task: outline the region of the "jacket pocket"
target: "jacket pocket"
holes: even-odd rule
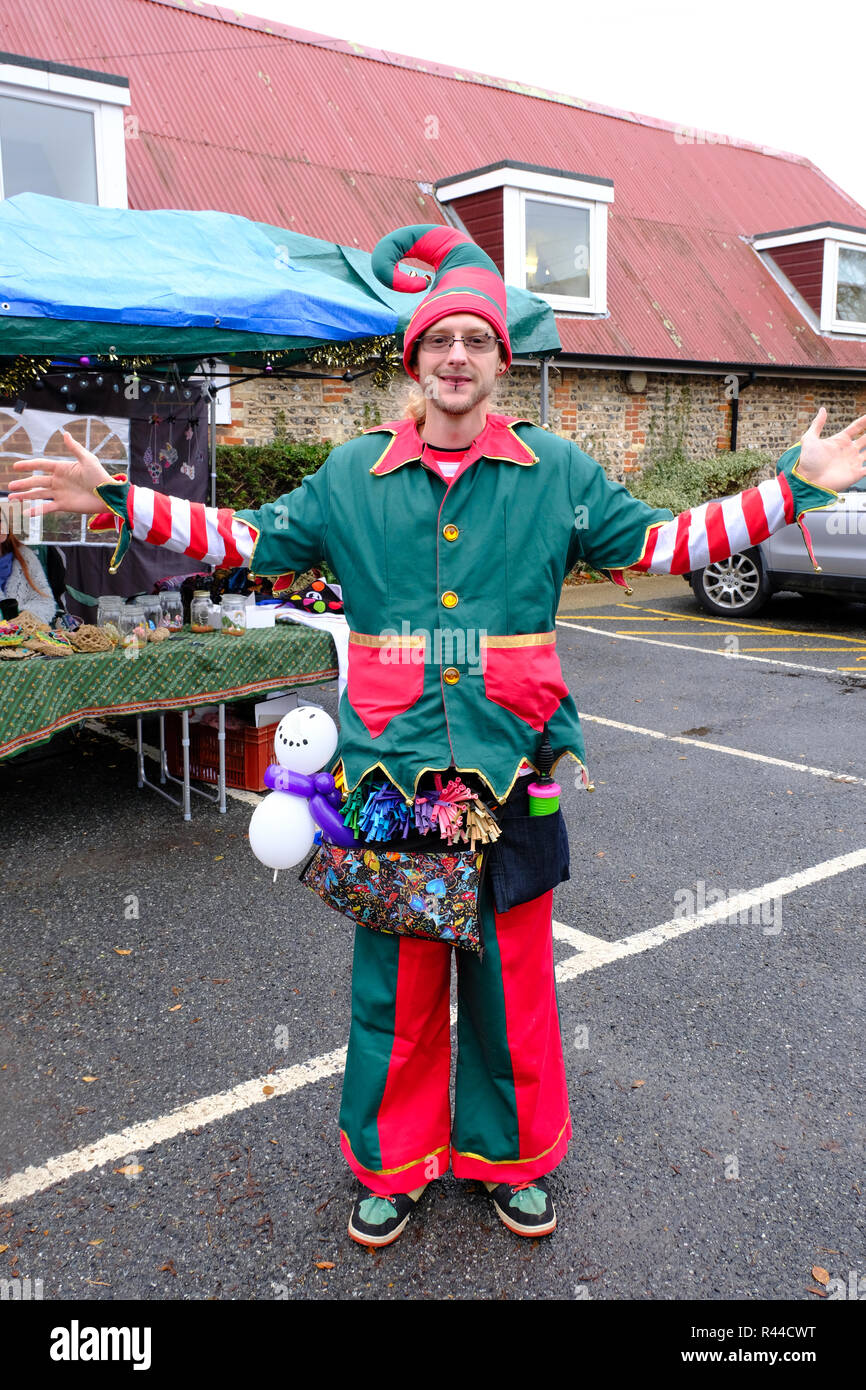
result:
[[[556,631],[548,633],[493,636],[481,635],[481,651],[486,697],[507,709],[539,732],[569,692],[563,678],[556,648]]]
[[[350,632],[348,649],[347,700],[371,736],[377,738],[393,718],[411,708],[421,697],[424,682],[426,638],[422,635],[411,635],[406,637]]]

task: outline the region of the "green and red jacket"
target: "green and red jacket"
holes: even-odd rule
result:
[[[581,763],[583,781],[589,785],[580,720],[557,658],[555,617],[565,575],[581,560],[624,585],[624,569],[683,574],[756,544],[773,532],[836,499],[836,492],[810,484],[798,474],[799,443],[782,454],[776,477],[735,496],[674,515],[637,500],[576,445],[526,421],[492,414],[449,483],[441,477],[411,419],[381,425],[334,449],[321,467],[293,491],[255,510],[214,509],[120,482],[98,488],[121,532],[112,566],[117,567],[131,535],[216,565],[243,565],[276,581],[326,561],[341,584],[350,634],[347,688],[340,705],[340,746],[347,790],[378,768],[412,800],[421,774],[453,767],[480,774],[500,802],[510,789],[525,758],[536,767],[540,733],[546,720],[556,760],[567,752]]]

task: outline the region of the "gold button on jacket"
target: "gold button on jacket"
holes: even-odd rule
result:
[[[442,605],[448,608],[452,608],[458,604],[458,597],[456,593],[452,591],[447,591],[442,594],[441,599]]]

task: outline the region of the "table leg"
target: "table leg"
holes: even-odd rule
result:
[[[226,785],[225,762],[225,702],[219,704],[218,729],[218,748],[219,752],[218,769],[219,812],[224,814],[226,810]]]
[[[164,713],[159,713],[160,733],[159,757],[160,769],[160,785],[148,780],[144,768],[143,743],[141,719],[138,720],[139,778],[138,787],[145,786],[157,792],[175,805],[182,808],[186,820],[191,820],[191,793],[215,803],[219,800],[220,792],[218,787],[212,791],[192,786],[189,762],[189,751],[191,744],[189,734],[188,711],[184,711],[183,716],[184,730],[182,740],[184,764],[184,778],[178,778],[169,773],[165,743]],[[163,788],[170,782],[181,788],[181,796],[175,796]],[[223,803],[220,809],[225,811],[224,792]]]
[[[137,753],[138,769],[137,784],[138,788],[142,788],[146,781],[144,765],[143,738],[142,717],[138,716],[136,720],[137,736]]]
[[[190,786],[189,753],[190,742],[189,733],[189,710],[185,708],[182,712],[182,738],[183,760],[183,820],[191,820],[190,799]]]

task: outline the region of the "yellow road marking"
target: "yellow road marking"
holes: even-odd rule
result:
[[[669,615],[662,610],[648,609],[648,613],[659,614],[664,618],[681,622],[699,622],[723,627],[729,630],[738,628],[763,634],[798,636],[810,635],[795,629],[787,629],[765,624],[746,623],[742,620],[695,615]],[[862,646],[865,639],[830,633],[822,633],[822,637],[827,640],[851,643]],[[638,605],[622,603],[617,606],[634,610]],[[597,620],[593,614],[593,621]]]
[[[714,627],[723,627],[730,631],[739,629],[748,632],[770,633],[779,637],[809,637],[808,632],[803,632],[794,627],[775,627],[771,624],[751,623],[729,617],[707,617],[697,613],[667,613],[662,609],[648,609],[645,617],[641,617],[641,612],[633,612],[630,621],[635,623],[707,623]],[[588,613],[585,609],[578,613],[557,613],[556,617],[590,617],[594,623],[616,623],[624,620],[615,613]],[[865,639],[861,637],[847,637],[836,632],[821,632],[825,642],[851,642],[856,646],[866,645]],[[617,607],[628,609],[638,609],[637,603],[617,603]],[[698,632],[678,632],[678,637],[702,637]],[[828,645],[827,652],[836,650]],[[648,614],[660,614],[655,617]],[[636,633],[642,628],[635,628]]]
[[[751,646],[743,646],[742,650],[747,651],[785,651],[794,652],[798,651],[807,652],[811,651],[818,652],[838,652],[838,648],[831,647],[811,646],[788,647],[778,646],[763,647]],[[858,660],[862,660],[866,658],[858,658]]]

